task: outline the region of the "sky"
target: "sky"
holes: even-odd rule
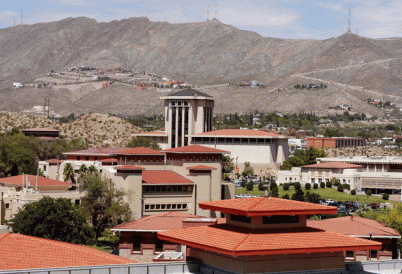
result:
[[[321,40],[339,36],[346,32],[348,27],[349,2],[351,7],[351,31],[359,35],[372,38],[402,37],[402,0],[323,0],[319,1],[305,0],[220,0],[216,1],[208,0],[18,0],[8,1],[2,0],[0,7],[0,29],[10,27],[21,22],[21,10],[23,10],[23,24],[57,21],[69,17],[77,17],[84,16],[95,19],[99,22],[107,22],[132,17],[147,17],[152,21],[161,21],[173,23],[181,23],[205,21],[216,17],[220,21],[225,24],[232,25],[239,29],[253,31],[263,36],[268,37],[295,39],[317,39]]]

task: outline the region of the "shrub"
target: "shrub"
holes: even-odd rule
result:
[[[305,189],[308,190],[311,188],[311,184],[310,183],[306,183],[305,185]]]
[[[314,189],[318,189],[318,184],[316,183],[314,183],[313,186]]]
[[[356,190],[354,189],[351,190],[351,195],[356,195]]]
[[[366,192],[367,197],[368,196],[371,196],[372,194],[371,190],[369,188]]]
[[[254,186],[254,185],[253,181],[251,181],[246,184],[246,188],[248,191],[252,191]]]
[[[294,185],[295,190],[297,190],[301,189],[301,184],[299,182],[295,182]]]
[[[241,185],[241,187],[245,188],[247,183],[246,180],[242,180]]]
[[[325,183],[323,182],[320,183],[320,188],[325,188]]]
[[[389,199],[389,194],[388,193],[384,193],[382,196],[382,199],[387,200]]]
[[[337,191],[339,192],[343,192],[344,189],[342,185],[339,184],[337,187]]]
[[[350,185],[345,183],[346,184],[342,184],[343,189],[346,189],[350,190]]]
[[[289,184],[288,183],[284,183],[283,186],[283,190],[287,191],[288,189],[289,191]]]
[[[281,197],[284,199],[289,199],[289,195],[287,194],[286,194]]]
[[[258,188],[260,191],[264,191],[264,186],[265,184],[261,182],[260,182],[258,186]]]
[[[326,186],[327,188],[331,188],[332,186],[332,184],[329,180],[327,183],[326,181]]]

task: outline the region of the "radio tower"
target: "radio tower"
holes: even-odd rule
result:
[[[207,22],[209,22],[209,1],[207,4]]]
[[[349,5],[349,10],[348,25],[348,33],[352,32],[351,31],[351,27],[350,24],[351,26],[350,19],[351,11],[350,6],[350,2]]]
[[[217,19],[217,3],[215,0],[215,19]]]

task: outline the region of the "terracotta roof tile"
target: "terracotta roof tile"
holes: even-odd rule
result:
[[[175,153],[221,153],[219,154],[226,153],[230,153],[230,152],[222,150],[211,148],[199,145],[191,145],[187,146],[175,148],[164,150],[164,152]]]
[[[217,252],[233,256],[265,255],[274,254],[309,253],[327,252],[336,251],[381,249],[381,243],[348,236],[328,231],[305,227],[301,228],[270,230],[254,230],[250,228],[244,228],[223,224],[224,225],[205,226],[158,232],[158,238],[165,240],[215,252]]]
[[[117,152],[122,151],[128,149],[127,147],[118,147],[110,148],[112,147],[108,147],[106,148],[94,148],[76,151],[72,151],[64,153],[62,154],[69,155],[110,155],[108,156],[115,155]]]
[[[213,167],[202,165],[199,165],[195,166],[188,167],[185,169],[194,170],[214,170],[218,169]]]
[[[72,183],[55,180],[44,177],[38,176],[37,185],[40,186],[75,186]],[[23,175],[19,175],[15,176],[2,178],[0,178],[0,186],[1,184],[8,185],[13,185],[22,186],[23,184]],[[28,176],[30,183],[31,186],[35,186],[36,182],[36,176],[34,175],[25,175],[25,181]]]
[[[48,159],[50,160],[46,160],[46,162],[51,163],[62,163],[63,161],[62,160],[54,159]]]
[[[145,170],[145,168],[133,165],[125,165],[123,166],[118,166],[114,167],[116,170],[121,171],[139,170]]]
[[[320,163],[302,166],[302,168],[311,168],[330,169],[351,169],[362,168],[365,166],[360,165],[342,162],[323,162],[325,163]]]
[[[119,155],[121,154],[126,155],[164,155],[164,153],[160,152],[160,151],[148,148],[141,147],[137,147],[135,148],[128,148],[117,152],[116,154]]]
[[[195,183],[178,174],[172,171],[166,170],[144,170],[142,173],[142,178],[143,184],[193,184]]]
[[[118,160],[115,158],[109,158],[101,160],[100,161],[100,162],[105,163],[113,163],[111,162],[116,163],[117,163]]]
[[[196,134],[190,135],[193,136],[199,136],[228,137],[226,136],[235,137],[235,136],[242,137],[274,137],[285,138],[285,136],[272,132],[263,131],[259,130],[254,130],[246,129],[248,130],[238,129],[220,129],[222,130],[218,130],[207,132]]]
[[[393,237],[401,238],[399,234],[395,229],[387,227],[385,224],[374,220],[351,216],[347,216],[345,217],[333,218],[322,220],[307,220],[307,226],[332,231],[343,234],[352,236],[365,237],[369,238],[369,232],[372,232],[373,239],[377,236],[394,238]]]
[[[304,215],[327,214],[336,214],[337,210],[336,207],[297,201],[278,198],[270,197],[271,198],[261,197],[256,198],[223,200],[199,202],[199,207],[202,209],[208,209],[214,211],[218,211],[226,213],[248,216],[259,216],[282,215]]]
[[[34,269],[41,268],[71,267],[78,266],[86,266],[107,265],[136,263],[137,262],[118,256],[114,255],[89,247],[29,236],[18,234],[13,234],[5,233],[0,236],[0,270]]]
[[[119,231],[130,230],[139,230],[160,231],[176,229],[179,229],[183,227],[183,220],[190,218],[203,218],[200,216],[177,212],[169,212],[165,213],[162,213],[144,217],[134,221],[123,223],[113,228],[113,230]]]

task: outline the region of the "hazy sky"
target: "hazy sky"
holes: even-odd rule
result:
[[[69,17],[85,16],[104,22],[126,18],[144,16],[153,21],[165,21],[173,23],[195,22],[207,20],[207,3],[209,3],[210,18],[216,17],[223,23],[232,25],[240,29],[255,31],[265,37],[325,39],[342,35],[348,28],[348,9],[350,1],[352,10],[351,21],[351,28],[353,33],[372,38],[397,37],[402,36],[402,0],[382,0],[323,0],[319,1],[297,0],[221,0],[217,1],[197,0],[76,0],[2,0],[0,7],[0,28],[14,26],[14,17],[17,24],[21,22],[21,8],[23,8],[23,22],[27,24],[54,21]]]

